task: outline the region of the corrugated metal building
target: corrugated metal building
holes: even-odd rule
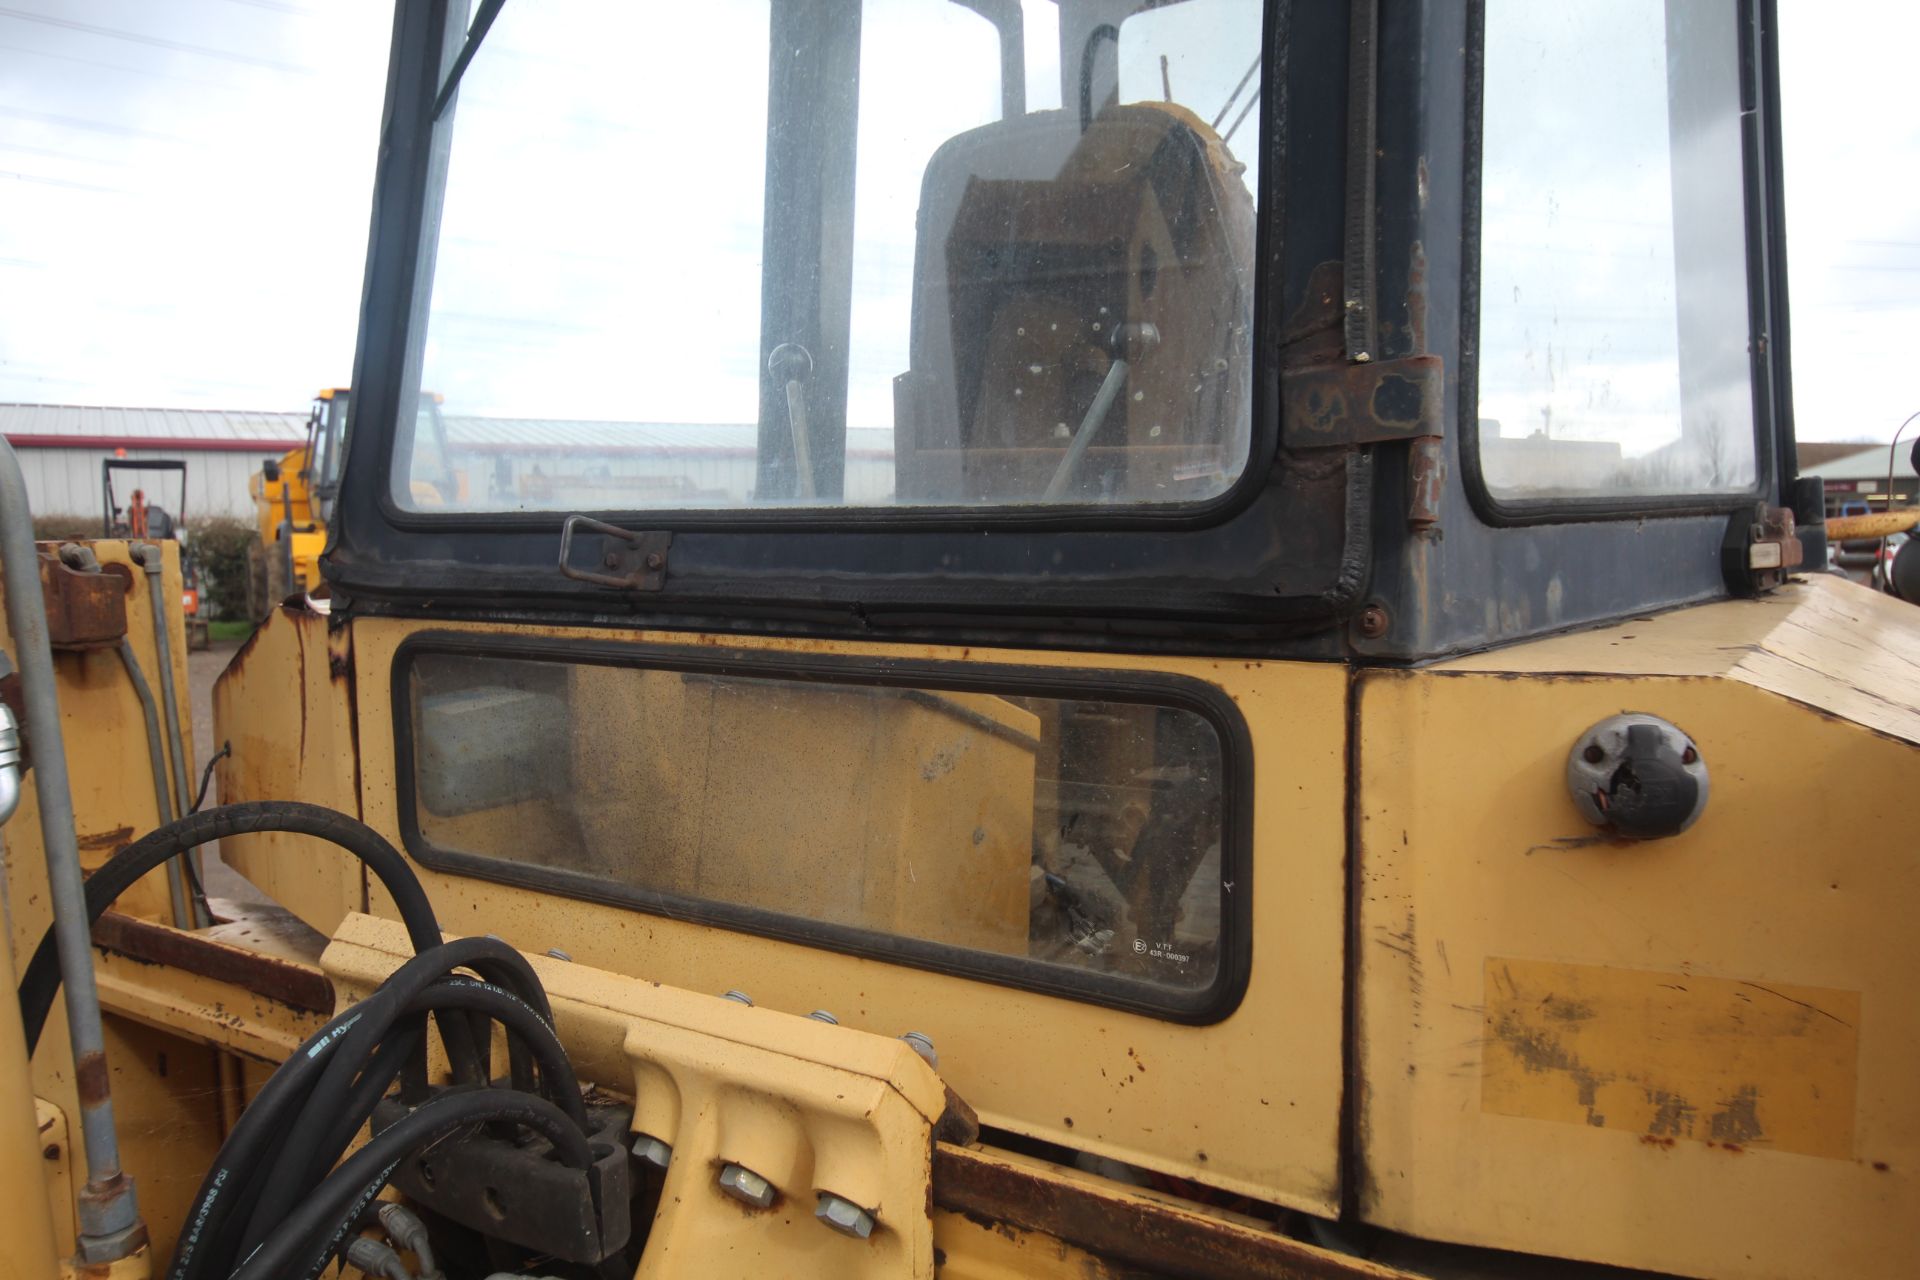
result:
[[[452,464],[472,478],[474,502],[505,507],[659,505],[737,505],[751,502],[757,481],[758,428],[752,424],[692,424],[446,416],[444,422]],[[0,404],[0,430],[19,453],[35,513],[98,522],[102,511],[101,464],[105,458],[178,459],[187,463],[186,515],[254,518],[247,482],[266,460],[304,443],[307,417],[302,413],[18,404]],[[852,428],[847,433],[845,501],[884,504],[894,492],[894,454],[892,429]],[[148,499],[172,508],[172,481],[153,480]],[[115,482],[121,505],[141,478],[131,474]],[[557,479],[559,491],[537,498],[550,479]]]
[[[473,500],[507,509],[565,506],[580,509],[617,509],[626,502],[642,505],[737,506],[752,502],[758,481],[758,427],[754,424],[700,424],[459,416],[450,414],[443,418],[452,465],[471,476]],[[846,434],[844,501],[855,504],[886,503],[895,489],[893,429],[851,427]],[[543,480],[567,476],[545,497]]]
[[[102,515],[102,461],[109,457],[183,460],[187,468],[186,514],[190,517],[218,515],[253,518],[247,480],[265,458],[276,457],[305,442],[306,413],[16,404],[0,404],[0,430],[18,452],[35,514],[82,517],[96,523]],[[149,497],[170,507],[173,481],[154,481]],[[120,503],[140,481],[131,475],[115,481]]]
[[[1909,506],[1920,500],[1920,479],[1914,471],[1910,439],[1890,448],[1886,445],[1852,446],[1854,451],[1837,458],[1826,458],[1812,466],[1802,460],[1802,470],[1820,476],[1823,482],[1828,515],[1851,514],[1888,509],[1890,491],[1893,507]],[[1892,481],[1891,492],[1888,487],[1889,473]]]

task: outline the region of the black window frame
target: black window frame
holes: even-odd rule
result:
[[[1480,453],[1478,388],[1481,287],[1481,210],[1486,10],[1485,0],[1469,0],[1466,17],[1468,59],[1461,296],[1462,304],[1458,416],[1462,483],[1473,511],[1487,526],[1506,527],[1694,515],[1729,515],[1774,498],[1783,486],[1780,482],[1782,429],[1772,385],[1780,364],[1773,353],[1786,347],[1770,339],[1785,305],[1773,299],[1784,283],[1776,283],[1769,248],[1777,215],[1763,154],[1765,130],[1777,128],[1777,95],[1765,84],[1764,15],[1772,1],[1734,0],[1739,64],[1743,191],[1742,230],[1745,243],[1750,395],[1753,403],[1754,483],[1742,490],[1649,495],[1607,494],[1516,499],[1499,497],[1485,479]]]
[[[394,737],[397,824],[408,856],[431,870],[639,912],[1118,1010],[1184,1025],[1213,1025],[1231,1016],[1242,1002],[1250,978],[1252,953],[1254,757],[1250,732],[1238,707],[1220,687],[1190,676],[1156,672],[846,657],[426,630],[406,637],[393,653],[389,679]],[[437,846],[423,834],[418,817],[411,672],[421,655],[477,657],[809,682],[832,686],[896,688],[1108,701],[1185,710],[1202,717],[1217,733],[1221,752],[1221,908],[1218,963],[1210,985],[1183,991],[1118,976],[721,902],[639,889],[565,869],[525,864]]]
[[[1195,635],[1284,635],[1324,625],[1353,606],[1367,573],[1369,469],[1362,449],[1329,450],[1339,465],[1298,467],[1280,446],[1280,369],[1286,317],[1300,312],[1314,265],[1339,256],[1343,159],[1338,128],[1314,129],[1296,154],[1289,123],[1296,76],[1318,89],[1318,69],[1345,65],[1347,16],[1338,8],[1268,0],[1263,10],[1260,184],[1256,241],[1252,446],[1241,478],[1224,494],[1190,506],[817,509],[813,512],[601,512],[623,528],[672,534],[663,589],[640,596],[561,579],[555,559],[564,513],[422,515],[397,511],[389,493],[401,390],[419,381],[407,335],[425,320],[430,283],[420,269],[431,235],[436,167],[446,164],[446,126],[430,126],[437,80],[420,72],[451,57],[461,35],[447,26],[448,0],[398,7],[355,375],[357,447],[348,452],[337,526],[323,566],[343,604],[403,612],[425,607],[568,609],[592,614],[692,618],[771,616],[839,628],[893,618],[986,617],[1009,633],[1084,630],[1102,634],[1164,632],[1168,619],[1194,624]],[[1303,186],[1335,196],[1289,203],[1284,192]]]

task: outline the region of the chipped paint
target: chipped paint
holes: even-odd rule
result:
[[[1860,993],[1687,974],[1495,957],[1486,961],[1481,1107],[1489,1113],[1637,1132],[1656,1145],[1691,1140],[1730,1151],[1761,1149],[1841,1159],[1852,1158]]]

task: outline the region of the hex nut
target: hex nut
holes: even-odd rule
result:
[[[764,1209],[771,1206],[776,1196],[776,1190],[767,1179],[736,1163],[728,1163],[720,1172],[718,1182],[721,1189],[730,1196],[754,1208]]]
[[[632,1148],[633,1154],[643,1162],[663,1171],[667,1169],[671,1159],[672,1149],[670,1145],[657,1138],[644,1134],[636,1135]]]
[[[835,1231],[853,1238],[865,1240],[870,1237],[875,1227],[875,1219],[870,1212],[835,1194],[824,1192],[819,1195],[815,1218]]]

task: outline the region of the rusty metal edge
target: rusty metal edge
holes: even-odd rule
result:
[[[1130,1194],[1118,1187],[1110,1192],[1006,1163],[988,1155],[941,1143],[935,1147],[932,1195],[934,1207],[956,1212],[984,1225],[1004,1225],[1052,1236],[1100,1258],[1182,1280],[1380,1280],[1406,1273],[1224,1220],[1207,1222],[1199,1205],[1189,1211]]]
[[[95,945],[138,961],[166,966],[229,984],[297,1010],[330,1016],[334,1011],[334,991],[323,971],[119,913],[108,911],[92,927]]]

